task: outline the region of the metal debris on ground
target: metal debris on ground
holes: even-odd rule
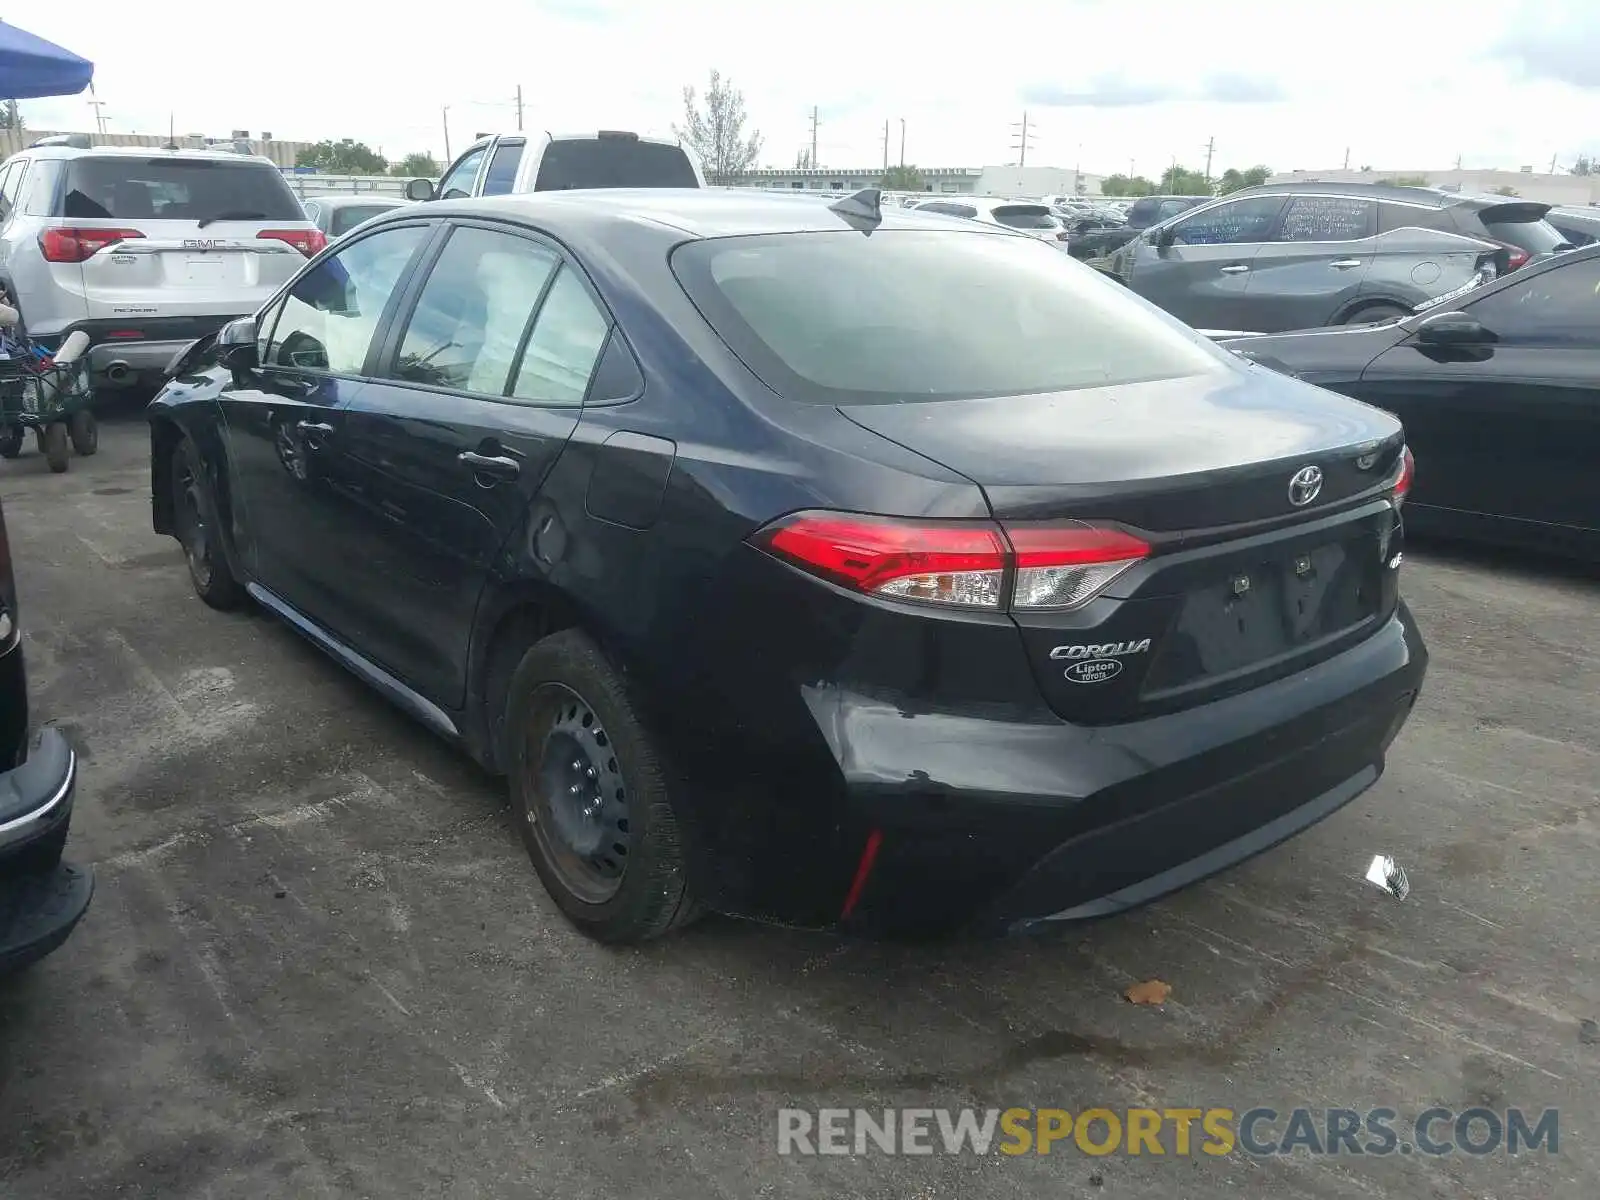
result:
[[[1404,869],[1399,866],[1392,857],[1379,854],[1372,859],[1365,876],[1366,881],[1386,890],[1398,900],[1405,900],[1410,892],[1410,884]]]

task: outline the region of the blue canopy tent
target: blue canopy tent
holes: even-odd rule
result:
[[[93,76],[93,64],[63,48],[9,24],[0,22],[0,99],[23,99],[75,95],[89,87]]]

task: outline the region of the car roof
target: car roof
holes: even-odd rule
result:
[[[161,147],[97,146],[86,148],[52,145],[30,147],[18,152],[41,158],[71,159],[88,157],[95,158],[164,159],[204,161],[224,161],[276,166],[265,156],[238,153],[228,150],[219,150],[188,148],[170,149]]]
[[[597,130],[556,132],[545,130],[509,130],[501,132],[486,133],[474,138],[469,149],[493,139],[519,139],[526,140],[544,137],[552,141],[597,140],[604,134],[632,133],[630,130]],[[633,133],[639,142],[683,148],[681,142],[675,138]]]
[[[833,232],[852,228],[845,218],[806,194],[763,193],[752,189],[693,189],[639,188],[551,191],[432,202],[421,208],[429,215],[520,219],[564,233],[598,235],[625,226],[674,234],[675,240],[805,232]],[[964,219],[883,203],[879,229],[939,229],[972,232],[973,224]],[[373,219],[381,223],[416,215],[411,205],[402,212]]]
[[[1439,208],[1473,198],[1432,188],[1378,183],[1321,181],[1298,181],[1274,184],[1264,184],[1230,193],[1228,198],[1255,195],[1289,194],[1351,196],[1393,201]]]

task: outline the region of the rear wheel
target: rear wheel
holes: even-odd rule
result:
[[[44,428],[42,435],[42,448],[50,469],[54,473],[63,473],[68,469],[70,453],[69,446],[69,437],[66,425],[60,422],[53,422]]]
[[[92,412],[84,409],[73,414],[69,424],[69,433],[74,450],[81,456],[91,456],[96,453],[98,442],[98,424]]]
[[[544,886],[569,920],[588,936],[607,943],[641,943],[688,923],[698,913],[688,892],[683,847],[663,768],[649,734],[633,708],[624,681],[593,642],[579,630],[564,630],[541,640],[526,652],[510,680],[504,738],[512,807],[525,847]]]
[[[0,430],[0,458],[13,459],[19,455],[22,449],[25,433],[24,429],[20,426],[8,426]]]
[[[175,518],[175,536],[184,550],[193,586],[198,596],[211,607],[226,611],[238,607],[245,598],[243,586],[232,572],[217,537],[220,524],[202,458],[197,447],[186,436],[174,450],[170,475],[173,492],[173,510]]]
[[[1347,315],[1341,323],[1346,326],[1382,323],[1408,315],[1408,310],[1396,305],[1386,304],[1378,304],[1359,309]]]

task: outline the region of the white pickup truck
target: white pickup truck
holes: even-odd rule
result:
[[[446,169],[437,187],[430,180],[418,178],[407,182],[405,195],[414,202],[542,191],[596,188],[704,188],[703,172],[691,151],[677,142],[643,137],[633,132],[603,130],[584,134],[516,133],[481,136]]]

